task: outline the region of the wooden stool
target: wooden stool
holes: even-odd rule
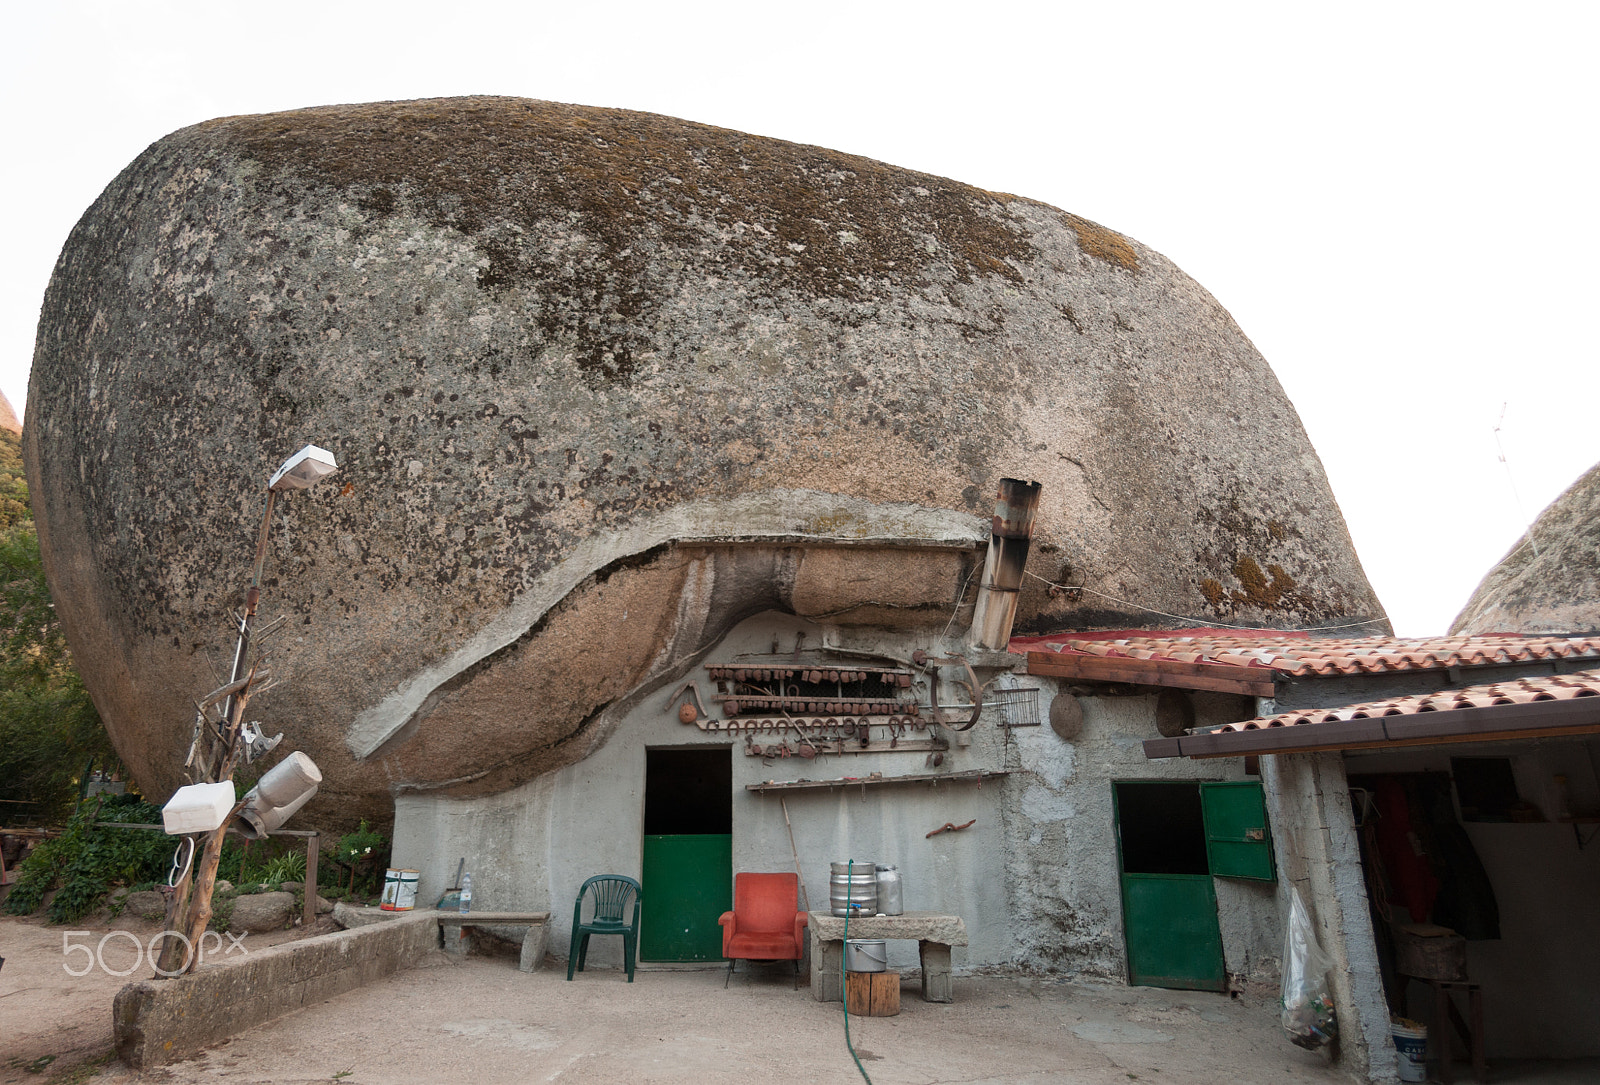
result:
[[[859,972],[851,971],[845,973],[845,998],[848,1012],[858,1016],[896,1016],[900,1011],[900,974],[896,972]]]
[[[1487,1082],[1481,985],[1463,981],[1446,981],[1411,977],[1427,983],[1433,991],[1434,1004],[1430,1035],[1436,1045],[1440,1078],[1444,1085],[1453,1085],[1451,1025],[1460,1037],[1470,1054],[1474,1079],[1480,1083]],[[1466,990],[1468,997],[1470,1025],[1462,1017],[1453,999],[1452,992],[1458,989]]]

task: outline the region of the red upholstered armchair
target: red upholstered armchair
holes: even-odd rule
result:
[[[722,914],[718,921],[723,928],[723,956],[730,961],[724,988],[731,977],[736,959],[770,961],[792,959],[795,963],[795,984],[798,988],[799,964],[804,952],[804,932],[808,922],[808,914],[797,909],[797,875],[793,873],[739,873],[735,875],[733,910]]]

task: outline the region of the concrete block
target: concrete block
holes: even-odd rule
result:
[[[920,941],[922,995],[925,1002],[950,1003],[954,1001],[951,971],[951,947],[947,944],[929,941]]]
[[[536,924],[528,927],[523,939],[519,968],[522,972],[529,973],[537,971],[541,968],[546,954],[548,939],[548,927],[544,924]]]

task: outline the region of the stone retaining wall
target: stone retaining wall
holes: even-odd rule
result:
[[[438,946],[437,921],[432,911],[418,911],[369,926],[283,944],[223,961],[177,979],[131,983],[118,993],[113,1005],[115,1046],[120,1059],[136,1069],[164,1065],[274,1018],[382,978],[411,965]]]

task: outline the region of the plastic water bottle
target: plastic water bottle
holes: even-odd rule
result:
[[[472,897],[472,877],[470,872],[463,875],[459,898],[459,913],[469,913]]]

